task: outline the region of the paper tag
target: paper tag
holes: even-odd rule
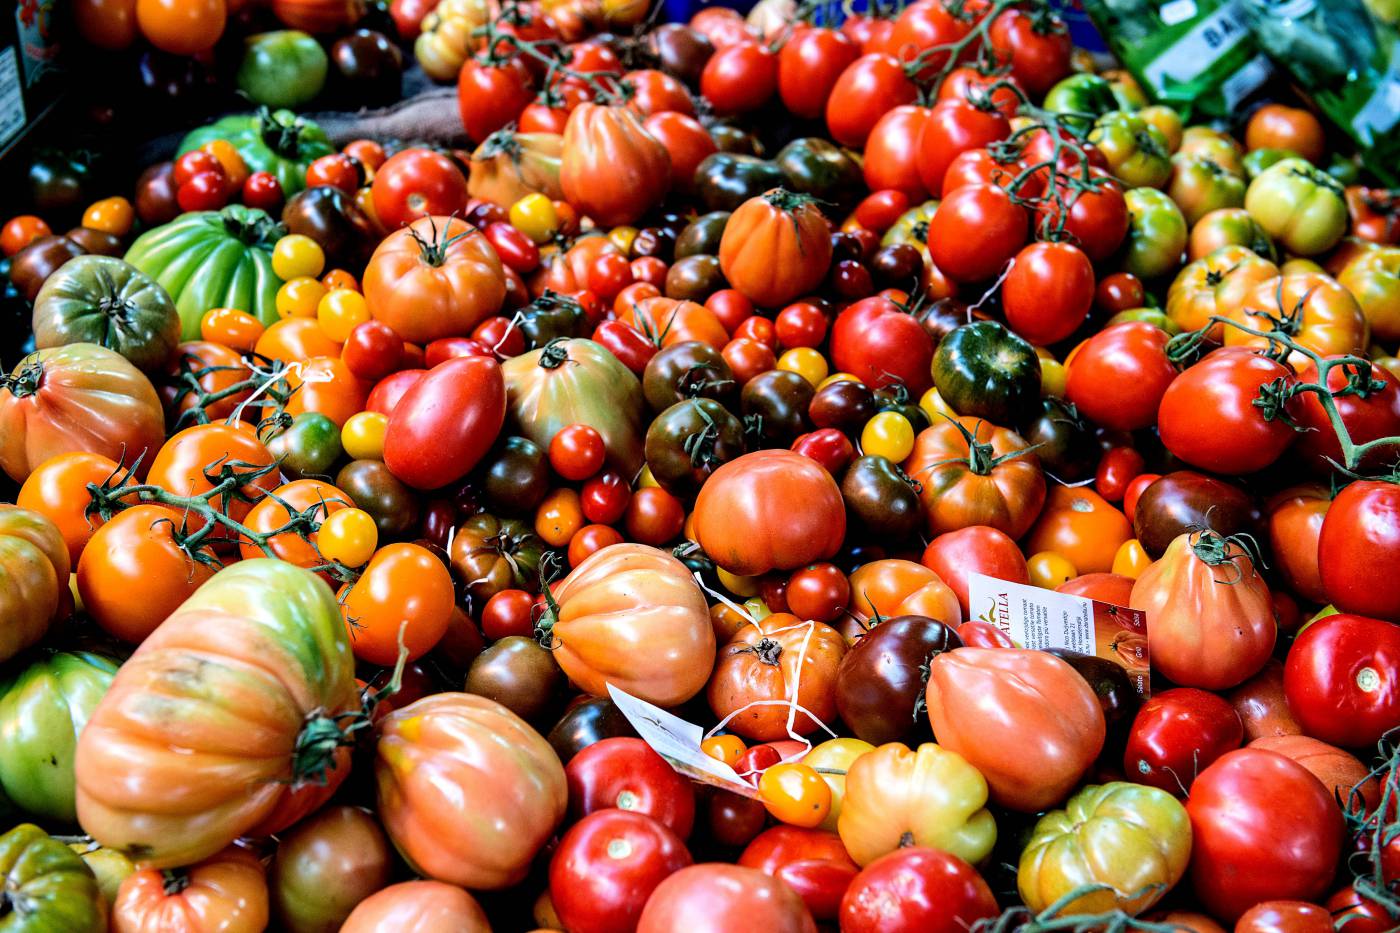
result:
[[[26,121],[26,116],[17,57],[14,47],[7,47],[0,51],[0,145],[6,143],[22,130]]]
[[[1062,593],[973,573],[969,580],[969,604],[971,617],[995,625],[1019,646],[1036,649],[1062,648],[1111,660],[1123,667],[1135,689],[1144,697],[1150,694],[1150,678],[1146,615],[1141,611],[1075,595]]]
[[[611,700],[625,716],[641,738],[683,775],[693,780],[752,798],[759,797],[757,789],[739,777],[731,767],[705,753],[700,746],[704,733],[700,726],[686,721],[650,703],[633,696],[609,683],[608,689]]]
[[[1204,17],[1162,54],[1145,67],[1145,76],[1151,85],[1159,90],[1166,88],[1168,79],[1181,82],[1193,80],[1207,70],[1216,61],[1248,37],[1248,26],[1236,3],[1227,2],[1211,14]]]

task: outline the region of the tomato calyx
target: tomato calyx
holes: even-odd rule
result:
[[[1245,577],[1236,561],[1242,558],[1254,565],[1264,565],[1257,542],[1247,533],[1225,536],[1209,528],[1193,530],[1188,546],[1195,556],[1210,567],[1229,565],[1234,574],[1232,579],[1217,581],[1234,585]]]
[[[161,872],[163,893],[167,896],[174,896],[185,890],[191,884],[191,877],[187,869],[165,869]]]
[[[377,689],[367,683],[361,692],[359,708],[332,715],[322,708],[312,710],[304,720],[293,747],[290,784],[295,789],[311,784],[325,786],[329,779],[329,772],[336,767],[336,753],[339,748],[354,746],[359,732],[373,725],[374,715],[379,704],[397,694],[402,688],[403,674],[410,652],[404,643],[405,621],[400,627],[398,656],[390,678],[384,686]]]
[[[7,390],[17,399],[31,396],[36,394],[43,381],[44,366],[39,361],[24,365],[16,375],[8,375],[0,376],[0,388]]]
[[[299,157],[301,145],[301,137],[306,124],[298,117],[285,118],[264,105],[259,107],[257,112],[258,134],[263,144],[281,158],[294,160]]]
[[[751,653],[755,654],[759,662],[771,666],[777,666],[783,652],[781,644],[775,639],[765,636],[756,643],[736,650],[736,653]]]
[[[287,231],[286,227],[261,210],[232,203],[218,211],[218,220],[229,234],[247,246],[264,248],[270,251],[279,239],[286,235]]]
[[[423,214],[429,220],[430,238],[426,239],[411,225],[406,228],[411,238],[420,249],[420,260],[425,264],[432,267],[440,267],[445,263],[448,251],[455,243],[478,231],[469,223],[459,232],[443,239],[446,228],[439,232],[434,219],[431,215]]]
[[[472,154],[471,162],[488,161],[497,156],[506,155],[518,166],[523,149],[516,137],[516,124],[512,122],[490,134]],[[542,97],[547,92],[541,92]]]

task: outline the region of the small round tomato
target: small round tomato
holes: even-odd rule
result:
[[[1262,149],[1282,149],[1297,153],[1313,164],[1321,164],[1325,153],[1325,132],[1319,120],[1309,110],[1278,104],[1268,104],[1256,110],[1246,125],[1244,144],[1251,151]]]
[[[181,209],[185,212],[215,210],[224,206],[228,200],[227,182],[222,172],[205,171],[198,173],[177,189],[177,202]]]
[[[602,468],[607,453],[601,434],[590,425],[577,423],[567,426],[556,433],[550,442],[548,453],[551,465],[557,474],[570,481],[581,481],[593,476]]]
[[[350,416],[343,425],[341,431],[341,440],[345,453],[353,459],[362,460],[382,460],[385,432],[387,427],[388,417],[381,412],[361,411]]]
[[[284,280],[302,276],[317,277],[324,271],[325,255],[319,243],[311,238],[301,234],[290,234],[279,239],[273,248],[272,263],[274,272]]]
[[[581,506],[585,516],[589,521],[604,525],[613,525],[626,514],[632,495],[631,487],[619,473],[609,470],[586,481],[581,489]]]
[[[784,823],[805,828],[817,827],[825,820],[831,804],[831,790],[815,769],[803,763],[781,763],[765,769],[759,780],[759,791],[765,807],[772,816]]]
[[[727,734],[708,737],[701,742],[701,750],[711,757],[732,767],[737,763],[747,749],[742,739],[735,735]]]
[[[276,294],[275,305],[279,318],[298,317],[311,318],[316,316],[318,305],[328,290],[317,279],[310,277],[302,277],[289,280],[283,283]]]
[[[685,520],[685,512],[679,500],[668,492],[658,487],[641,488],[632,496],[626,508],[625,523],[628,539],[658,547],[671,541],[681,533]]]
[[[711,294],[704,302],[704,307],[713,313],[730,335],[734,335],[744,321],[753,316],[755,309],[753,303],[740,292],[734,289],[722,289]]]
[[[464,212],[468,201],[466,180],[451,159],[441,153],[421,148],[409,148],[389,158],[377,172],[371,186],[375,216],[386,229],[395,230],[424,215],[447,216]]]
[[[581,511],[578,492],[568,487],[561,487],[550,492],[540,503],[536,510],[534,522],[535,533],[550,547],[565,547],[586,522]]]
[[[214,308],[205,313],[200,322],[201,338],[206,341],[218,343],[240,352],[252,351],[265,329],[263,324],[256,318],[246,312],[232,308]]]
[[[635,930],[635,924],[652,892],[667,877],[693,862],[682,840],[670,828],[643,814],[613,808],[590,813],[565,833],[551,861],[549,870],[550,898],[560,920],[570,930],[582,931]]]
[[[1127,489],[1132,480],[1142,473],[1145,465],[1144,457],[1133,448],[1126,446],[1116,446],[1106,452],[1100,460],[1096,473],[1095,488],[1100,496],[1110,502],[1122,502]]]
[[[1146,299],[1146,293],[1142,282],[1137,276],[1124,272],[1115,272],[1103,277],[1098,283],[1095,290],[1094,303],[1098,309],[1109,315],[1144,306]]]
[[[1035,586],[1047,589],[1054,589],[1079,576],[1079,572],[1072,562],[1062,555],[1049,551],[1041,551],[1030,556],[1026,561],[1030,583]]]
[[[87,514],[90,497],[86,488],[88,484],[100,485],[121,475],[117,463],[102,455],[84,452],[71,452],[49,458],[37,467],[24,482],[15,502],[21,508],[44,515],[56,525],[68,549],[71,567],[76,569],[85,546],[104,521],[99,513]]]
[[[547,243],[559,227],[559,219],[552,201],[544,194],[534,192],[523,197],[510,206],[509,213],[510,223],[537,244]]]
[[[323,558],[353,568],[362,566],[370,560],[378,546],[378,530],[373,517],[369,513],[357,508],[343,508],[333,512],[322,522],[317,534],[316,546]]]
[[[570,812],[575,819],[606,808],[614,808],[643,814],[656,820],[683,839],[689,836],[694,823],[695,797],[692,785],[642,739],[631,737],[612,737],[596,742],[579,751],[565,767],[569,793]]]
[[[830,623],[841,616],[849,602],[850,590],[848,579],[838,566],[830,563],[816,563],[794,572],[788,580],[785,594],[789,611],[800,619]]]
[[[274,216],[280,213],[284,199],[283,188],[274,174],[264,171],[251,173],[242,186],[242,200],[246,206],[260,209]]]
[[[1307,626],[1289,649],[1284,672],[1284,686],[1289,709],[1307,734],[1336,745],[1370,749],[1386,731],[1400,721],[1400,625],[1356,615],[1338,614],[1326,617]]]
[[[359,379],[376,381],[399,369],[404,360],[404,342],[388,325],[380,321],[371,320],[358,323],[350,332],[342,348],[342,359],[353,375]]]
[[[334,187],[347,194],[354,194],[361,185],[361,169],[355,161],[343,153],[334,153],[317,158],[306,168],[306,187]]]
[[[535,242],[511,224],[496,222],[487,225],[484,231],[486,237],[504,264],[522,275],[526,275],[538,268],[540,261],[540,252]]]
[[[816,348],[820,346],[827,332],[828,322],[825,314],[815,305],[808,302],[796,302],[784,308],[774,319],[774,331],[779,344],[785,348]]]
[[[1240,747],[1244,734],[1240,717],[1229,703],[1215,694],[1195,688],[1175,688],[1154,695],[1144,703],[1133,722],[1123,759],[1124,773],[1134,782],[1153,786],[1184,797],[1197,774],[1227,752]]]
[[[1359,614],[1400,623],[1400,582],[1390,575],[1375,573],[1378,567],[1394,567],[1400,555],[1400,485],[1390,481],[1361,480],[1349,484],[1335,497],[1323,523],[1319,539],[1319,565],[1322,587],[1331,603],[1343,612]]]
[[[130,232],[135,218],[134,209],[130,201],[123,197],[110,197],[95,202],[87,208],[83,215],[82,226],[86,228],[100,230],[119,237],[124,237]]]
[[[488,640],[495,641],[512,636],[531,636],[535,624],[534,614],[535,598],[526,591],[518,589],[507,589],[494,594],[483,607],[480,621],[482,633]]]
[[[343,344],[355,328],[371,319],[371,315],[365,298],[360,292],[345,288],[336,288],[326,292],[317,303],[316,314],[317,321],[325,335],[338,344]]]
[[[411,661],[426,654],[446,632],[455,601],[455,594],[451,575],[441,560],[429,550],[416,544],[396,543],[381,548],[370,560],[359,580],[341,589],[341,607],[355,656],[372,664],[389,667],[395,663],[402,645]]]
[[[622,535],[609,525],[591,524],[580,528],[570,541],[567,553],[568,560],[571,567],[576,567],[592,554],[601,549],[623,541]]]
[[[43,219],[33,215],[20,215],[11,218],[0,231],[0,250],[7,256],[12,256],[39,238],[52,235],[52,230]]]
[[[1028,227],[1025,209],[1014,203],[1004,190],[994,185],[967,185],[959,188],[943,200],[929,224],[928,247],[934,262],[943,273],[960,282],[976,282],[994,278],[1025,243]]]
[[[902,414],[892,411],[885,411],[876,415],[868,421],[862,431],[860,445],[862,454],[882,456],[894,463],[900,463],[907,459],[913,449],[915,432],[908,419]]]

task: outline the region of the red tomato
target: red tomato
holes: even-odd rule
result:
[[[816,563],[794,572],[788,580],[785,595],[789,611],[801,619],[829,623],[841,616],[849,602],[850,590],[848,579],[838,566],[830,563]]]
[[[669,492],[658,487],[646,487],[637,490],[628,503],[625,516],[625,526],[628,538],[634,541],[658,547],[672,541],[681,534],[685,523],[686,513],[679,500]]]
[[[832,91],[842,72],[861,55],[858,45],[843,33],[824,28],[811,28],[798,31],[785,43],[778,56],[778,90],[783,103],[790,112],[803,119],[815,119],[823,114]]]
[[[1284,687],[1289,709],[1307,734],[1339,746],[1370,750],[1387,730],[1400,723],[1400,626],[1359,615],[1336,614],[1312,623],[1295,639],[1285,662]]]
[[[176,200],[182,211],[202,211],[215,210],[227,204],[229,195],[226,179],[222,172],[204,171],[198,173],[177,189]]]
[[[1334,403],[1352,442],[1359,445],[1381,438],[1400,435],[1400,378],[1373,363],[1368,376],[1382,384],[1378,388],[1373,384],[1364,398],[1354,393],[1334,395]],[[1295,450],[1311,468],[1322,475],[1330,475],[1333,462],[1342,463],[1343,459],[1337,434],[1315,393],[1307,392],[1297,396],[1297,404],[1291,411],[1305,431],[1297,435]],[[1393,445],[1376,447],[1360,460],[1360,468],[1376,468],[1395,461],[1400,450]],[[1328,373],[1328,388],[1335,393],[1348,385],[1348,376],[1343,366],[1334,366]],[[1317,383],[1316,367],[1309,361],[1299,372],[1299,382]]]
[[[1095,293],[1095,307],[1109,316],[1122,311],[1143,307],[1146,301],[1146,291],[1140,279],[1131,273],[1125,272],[1116,272],[1105,276],[1098,282]]]
[[[916,76],[921,80],[930,81],[948,62],[948,54],[942,51],[929,55],[922,54],[934,48],[951,45],[966,36],[972,24],[951,11],[945,0],[920,0],[903,9],[886,43],[890,52],[903,61],[913,62],[917,59],[920,66]]]
[[[581,750],[570,761],[565,770],[569,790],[570,812],[576,818],[607,808],[636,811],[660,822],[682,839],[688,837],[694,822],[695,802],[692,786],[642,739],[629,737],[606,738]]]
[[[902,192],[910,201],[922,202],[929,192],[920,171],[927,160],[920,156],[920,143],[931,112],[928,108],[915,105],[901,105],[885,113],[871,130],[865,146],[863,170],[866,183],[871,190],[893,189]]]
[[[466,180],[451,159],[441,153],[420,148],[402,150],[388,159],[376,173],[370,188],[375,216],[386,230],[395,230],[425,215],[444,216],[465,212],[468,199]]]
[[[1141,320],[1113,325],[1097,333],[1077,349],[1069,366],[1066,396],[1081,413],[1103,426],[1119,430],[1137,430],[1157,422],[1158,407],[1169,386],[1178,374],[1164,352],[1170,335],[1157,327]]]
[[[826,112],[827,125],[833,139],[844,146],[862,148],[871,130],[885,113],[897,106],[914,102],[918,95],[918,88],[910,79],[899,61],[886,53],[865,54],[847,66],[840,74],[827,101]]]
[[[1265,417],[1265,410],[1256,404],[1261,387],[1276,384],[1286,389],[1295,379],[1290,369],[1282,363],[1243,348],[1226,348],[1211,352],[1172,381],[1161,398],[1157,419],[1162,441],[1170,452],[1187,463],[1218,473],[1234,475],[1255,472],[1275,462],[1296,436],[1281,410],[1271,421]]]
[[[623,80],[623,84],[631,88],[634,94],[626,104],[644,117],[669,111],[692,117],[695,112],[694,103],[684,84],[676,78],[662,71],[651,69],[643,69],[629,72]]]
[[[988,184],[1008,187],[1018,174],[1019,167],[1014,161],[1009,163],[998,161],[987,149],[979,148],[965,151],[956,156],[949,164],[943,178],[941,190],[944,196],[961,187],[978,184]],[[1024,182],[1023,193],[1029,194],[1031,188],[1036,187],[1036,180],[1032,177]]]
[[[1095,479],[1095,490],[1106,500],[1112,502],[1122,502],[1129,484],[1142,473],[1145,465],[1144,457],[1133,448],[1126,446],[1116,446],[1107,451],[1100,460]]]
[[[1036,99],[1071,71],[1072,42],[1064,23],[1058,16],[1040,17],[1013,7],[1003,12],[992,22],[988,38],[997,58],[1010,62],[1012,76]]]
[[[532,99],[532,76],[522,56],[513,56],[499,63],[483,63],[474,56],[469,56],[458,74],[457,91],[459,112],[468,137],[478,143],[497,130],[516,120]]]
[[[909,199],[904,193],[896,190],[883,190],[872,192],[856,206],[853,215],[861,226],[877,233],[884,233],[910,208]]]
[[[773,321],[756,315],[747,318],[735,329],[732,335],[734,339],[745,339],[754,341],[772,350],[776,350],[777,346],[776,329]]]
[[[640,376],[645,370],[647,363],[659,348],[651,341],[638,329],[622,321],[616,320],[607,320],[598,325],[592,336],[593,340],[608,350],[633,372]]]
[[[956,631],[964,646],[984,648],[1013,648],[1017,646],[1007,635],[994,625],[980,621],[968,621],[958,625]]]
[[[1332,933],[1335,929],[1332,915],[1328,909],[1305,901],[1287,900],[1271,900],[1255,905],[1238,919],[1233,933]],[[1349,923],[1342,928],[1350,930],[1354,927]]]
[[[955,190],[943,200],[929,224],[928,247],[933,261],[943,273],[960,282],[977,282],[994,278],[1025,243],[1027,235],[1027,214],[1002,188],[992,185],[968,185]]]
[[[370,392],[365,403],[365,410],[389,415],[404,394],[426,374],[427,370],[411,368],[399,370],[381,379]]]
[[[494,641],[511,636],[531,637],[534,627],[534,612],[535,598],[527,591],[516,589],[507,589],[496,593],[488,599],[481,613],[481,631],[486,638]]]
[[[1106,260],[1118,249],[1129,231],[1129,220],[1127,207],[1120,184],[1101,168],[1090,168],[1091,176],[1099,182],[1092,190],[1080,191],[1070,189],[1062,185],[1057,186],[1057,194],[1069,208],[1063,216],[1063,231],[1096,263]],[[1048,226],[1052,229],[1060,223],[1061,215],[1049,202],[1040,209],[1036,222],[1038,231]],[[1046,133],[1039,138],[1050,139]]]
[[[1393,574],[1377,574],[1376,569],[1400,566],[1400,485],[1390,482],[1363,480],[1348,485],[1335,498],[1324,520],[1319,540],[1319,567],[1322,586],[1329,600],[1341,611],[1400,622],[1400,580]]]
[[[352,195],[361,186],[362,173],[357,163],[344,153],[334,153],[317,159],[306,169],[306,187],[333,187]]]
[[[358,324],[350,333],[342,348],[341,358],[355,378],[366,380],[379,380],[398,369],[403,361],[404,351],[404,341],[386,324],[375,319]]]
[[[990,888],[974,868],[957,856],[935,849],[913,846],[891,852],[869,863],[854,879],[842,900],[840,917],[842,933],[963,933],[979,920],[996,917],[1000,911]]]
[[[591,813],[565,833],[551,861],[549,871],[549,895],[560,920],[574,933],[610,933],[633,928],[653,890],[666,878],[693,861],[682,840],[666,826],[645,815],[616,809],[606,809]]]
[[[1072,594],[1098,600],[1114,606],[1128,606],[1134,582],[1133,578],[1114,573],[1087,573],[1061,584],[1056,588],[1056,592]]]
[[[484,231],[486,237],[504,264],[522,275],[530,273],[540,265],[540,254],[538,246],[523,233],[511,224],[498,222],[487,225]]]
[[[471,337],[486,347],[498,358],[502,359],[519,355],[525,352],[525,339],[522,331],[511,319],[500,316],[491,316],[480,323],[473,329]]]
[[[1158,788],[1185,797],[1199,771],[1211,764],[1225,753],[1239,748],[1243,741],[1243,725],[1236,710],[1218,695],[1197,688],[1174,688],[1154,695],[1144,703],[1133,722],[1123,759],[1123,770],[1129,780]]]
[[[1087,317],[1094,296],[1094,274],[1092,265],[1082,250],[1068,243],[1040,242],[1027,246],[1016,255],[1014,264],[1003,285],[1002,294],[1003,306],[1009,326],[1032,344],[1044,346],[1064,340],[1076,331]]]
[[[934,343],[915,318],[886,296],[873,296],[852,304],[837,317],[831,332],[831,357],[836,369],[850,373],[873,389],[901,382],[913,397],[918,397],[933,385],[931,367]]]
[[[762,106],[776,93],[778,84],[778,56],[757,42],[745,42],[719,49],[708,59],[700,78],[700,90],[718,115],[732,115],[750,112]]]
[[[1213,916],[1232,922],[1261,901],[1277,899],[1316,899],[1327,892],[1335,873],[1343,836],[1342,812],[1321,782],[1301,765],[1275,752],[1247,748],[1228,752],[1198,775],[1186,804],[1192,823],[1193,844],[1190,873],[1197,896]]]
[[[607,471],[590,479],[583,485],[580,496],[582,512],[589,521],[605,525],[614,524],[621,519],[626,512],[632,493],[631,488],[623,477],[614,471]]]
[[[818,462],[834,476],[839,476],[855,457],[855,450],[850,440],[840,430],[833,428],[824,428],[799,436],[792,445],[791,449]]]
[[[815,305],[809,302],[801,301],[789,305],[778,313],[774,321],[774,331],[780,345],[785,349],[789,349],[801,347],[816,348],[820,346],[827,332],[828,322],[825,313]]]
[[[839,837],[836,833],[779,824],[763,832],[748,845],[737,861],[740,866],[757,869],[784,882],[798,894],[816,919],[825,921],[836,920],[843,895],[860,869],[847,853]]]
[[[754,304],[737,289],[727,288],[715,292],[708,297],[703,305],[714,315],[731,335],[749,318],[754,314]]]
[[[930,111],[917,142],[917,171],[928,191],[936,198],[943,192],[944,179],[953,160],[967,151],[983,148],[1006,138],[1010,133],[1010,125],[1005,115],[997,110],[985,110],[959,100],[947,100],[939,103]]]
[[[719,863],[705,863],[684,868],[669,877],[657,887],[643,909],[636,933],[732,933],[737,930],[761,930],[765,933],[816,933],[815,922],[799,896],[784,883],[754,869]]]
[[[384,438],[384,463],[397,478],[418,489],[435,489],[461,478],[476,465],[495,441],[505,420],[505,385],[498,362],[484,357],[457,357],[434,367],[407,389],[390,414]]]
[[[700,122],[690,115],[673,111],[663,111],[647,117],[643,124],[646,130],[666,147],[671,163],[671,187],[677,191],[687,192],[693,190],[695,170],[704,159],[717,150],[714,139]]]
[[[964,614],[969,616],[969,583],[972,572],[1023,584],[1029,584],[1029,572],[1025,558],[1015,541],[999,529],[983,525],[975,525],[939,535],[932,540],[923,553],[921,563],[935,572],[956,594]]]
[[[1134,521],[1138,499],[1147,488],[1162,475],[1154,473],[1141,473],[1129,482],[1124,491],[1123,500],[1123,512],[1130,522]]]
[[[472,338],[456,337],[445,337],[434,340],[427,344],[423,351],[423,364],[430,369],[452,358],[476,356],[488,358],[495,358],[490,349],[480,342]]]
[[[585,424],[578,423],[569,425],[557,432],[550,442],[548,452],[551,465],[560,476],[570,481],[581,481],[593,476],[602,468],[606,455],[605,441],[595,427]]]

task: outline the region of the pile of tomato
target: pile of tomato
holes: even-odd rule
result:
[[[29,930],[664,931],[1387,931],[1400,925],[1400,201],[1364,181],[1308,109],[1267,103],[1231,127],[1189,126],[1120,71],[1096,72],[1045,4],[1007,0],[919,0],[891,13],[819,26],[768,0],[747,20],[719,6],[653,29],[636,2],[394,3],[429,58],[464,17],[457,98],[467,149],[365,137],[337,146],[313,120],[266,108],[197,126],[129,191],[93,203],[66,235],[29,213],[0,228],[9,300],[32,304],[32,347],[0,384],[0,691],[0,925]],[[1001,612],[969,601],[977,574],[1146,613],[1089,653],[1013,642]]]

